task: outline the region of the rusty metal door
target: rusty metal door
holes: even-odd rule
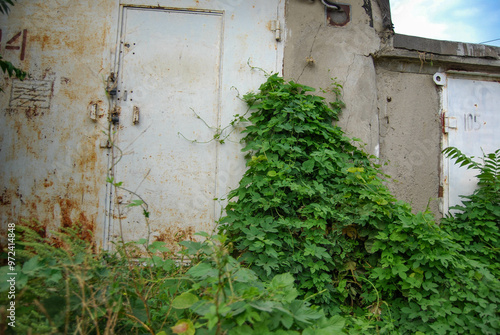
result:
[[[444,147],[456,147],[468,156],[474,156],[476,161],[480,161],[484,153],[490,153],[500,148],[500,93],[500,83],[489,78],[482,78],[478,75],[474,76],[457,73],[451,73],[447,75],[441,75],[440,79],[445,80],[444,93],[444,130],[445,136]],[[469,170],[443,158],[444,214],[451,207],[461,203],[460,195],[471,195],[477,186],[477,170]]]
[[[116,75],[115,106],[111,170],[115,182],[121,183],[119,188],[110,188],[110,196],[104,241],[123,240],[128,241],[144,238],[172,242],[191,237],[195,231],[213,231],[223,203],[213,200],[223,198],[230,188],[236,186],[245,167],[236,135],[230,134],[231,126],[222,131],[231,120],[233,115],[245,113],[246,107],[238,97],[239,93],[254,89],[264,80],[263,74],[250,67],[247,62],[275,73],[281,69],[282,46],[275,22],[283,12],[283,2],[277,1],[175,1],[176,7],[122,6]],[[129,205],[141,199],[148,205],[149,219],[145,219],[143,208]],[[229,135],[223,143],[216,139]]]

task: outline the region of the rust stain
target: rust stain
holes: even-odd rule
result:
[[[41,47],[42,52],[43,51],[53,42],[50,40],[50,36],[46,35],[35,35],[31,34],[29,38],[29,40],[30,44],[35,43],[39,43]]]
[[[169,227],[163,230],[160,235],[156,237],[156,241],[161,241],[166,242],[169,246],[174,248],[178,242],[189,240],[194,242],[194,233],[196,232],[193,226],[183,228],[177,227]]]
[[[43,186],[47,188],[48,187],[52,186],[54,184],[53,181],[48,181],[48,179],[45,179],[43,185]]]
[[[35,107],[30,107],[25,110],[25,115],[28,120],[30,120],[37,116],[42,115],[44,115],[44,112],[40,110],[39,110],[37,106],[33,106]]]
[[[86,144],[82,150],[82,151],[88,153],[85,155],[83,155],[79,157],[76,163],[76,165],[80,172],[87,172],[90,170],[88,169],[94,170],[98,162],[97,154],[96,149],[91,143],[86,143]]]
[[[45,238],[47,237],[47,233],[46,228],[45,226],[39,223],[35,220],[31,221],[27,220],[23,220],[25,226],[27,226],[37,233],[41,238]]]
[[[0,205],[4,206],[12,204],[11,203],[11,196],[8,191],[7,188],[4,188],[4,190],[0,196]]]
[[[66,199],[59,199],[59,204],[61,211],[61,226],[65,228],[71,227],[75,227],[77,225],[81,227],[81,232],[80,230],[79,236],[81,239],[89,242],[93,242],[93,234],[95,230],[95,225],[94,220],[89,220],[83,211],[79,211],[79,207],[74,200]],[[73,220],[72,215],[74,211],[79,212],[77,219]]]

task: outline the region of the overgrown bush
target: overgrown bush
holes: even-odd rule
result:
[[[447,148],[444,153],[454,159],[456,163],[468,169],[478,170],[478,188],[472,195],[462,196],[463,204],[450,208],[456,212],[444,218],[441,222],[441,226],[453,236],[454,240],[459,242],[468,258],[487,264],[496,278],[500,278],[500,268],[498,264],[500,257],[500,233],[499,229],[500,219],[500,149],[493,153],[485,154],[481,162],[477,162],[463,154],[456,148]]]
[[[252,111],[245,137],[248,169],[237,188],[230,195],[231,199],[220,222],[221,234],[212,237],[202,233],[205,242],[181,241],[182,251],[175,254],[167,249],[164,242],[116,244],[114,252],[99,251],[82,238],[77,228],[66,228],[47,237],[36,225],[19,225],[16,255],[16,328],[7,328],[2,324],[0,330],[22,334],[260,334],[499,334],[499,267],[498,263],[500,211],[500,150],[485,156],[482,165],[453,148],[444,151],[461,164],[479,171],[479,189],[459,206],[455,215],[446,217],[440,227],[429,212],[412,214],[410,206],[395,199],[384,185],[387,181],[375,161],[331,122],[337,119],[343,104],[338,98],[329,108],[322,98],[311,94],[313,89],[272,75],[258,92],[244,96]],[[0,313],[5,321],[9,283],[0,281]],[[5,267],[0,269],[1,278],[12,271]],[[341,87],[337,85],[332,88],[338,97]]]
[[[313,89],[272,75],[260,88],[259,92],[247,94],[244,98],[253,112],[248,119],[252,124],[246,128],[247,171],[236,189],[230,193],[226,216],[221,221],[221,225],[238,251],[241,261],[248,265],[265,281],[280,273],[293,273],[301,298],[310,298],[331,314],[341,312],[361,316],[370,313],[381,320],[379,331],[396,331],[404,334],[418,331],[430,334],[463,333],[470,334],[496,334],[499,329],[498,306],[499,281],[489,269],[498,267],[498,257],[487,264],[468,256],[456,235],[436,224],[431,213],[412,214],[410,206],[395,199],[386,188],[378,165],[333,123],[341,111],[342,103],[338,100],[329,108],[321,97],[310,94]],[[491,198],[476,199],[492,211],[498,213],[498,202],[487,205]],[[488,226],[498,234],[498,221],[488,220]]]
[[[312,307],[309,302],[298,299],[293,277],[288,274],[277,275],[267,283],[261,282],[251,270],[241,267],[223,245],[224,237],[220,235],[213,237],[201,233],[207,240],[203,242],[182,241],[183,251],[174,258],[163,242],[154,242],[146,247],[145,240],[125,245],[117,245],[117,252],[95,252],[91,243],[81,239],[76,229],[66,228],[51,238],[41,238],[36,228],[23,226],[19,244],[25,249],[19,251],[25,261],[16,268],[17,277],[16,326],[2,329],[8,333],[28,334],[174,334],[255,334],[264,334],[277,331],[281,334],[331,334],[340,333],[346,321],[340,316],[326,318],[321,310]],[[146,257],[131,259],[130,255],[137,252],[138,247],[146,248]],[[8,303],[6,294],[2,294],[0,302],[5,308]],[[0,287],[2,293],[8,290],[7,284],[4,280]],[[1,269],[2,275],[10,271],[5,267]],[[187,261],[191,265],[183,266]]]

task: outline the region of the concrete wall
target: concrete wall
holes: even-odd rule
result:
[[[351,19],[345,26],[332,26],[327,23],[326,10],[321,1],[288,0],[286,15],[287,38],[285,49],[284,76],[313,87],[327,88],[331,77],[336,78],[344,87],[343,97],[346,107],[339,123],[350,136],[361,138],[366,144],[366,151],[379,157],[381,163],[385,163],[383,171],[395,178],[388,186],[398,198],[412,204],[415,211],[425,210],[427,206],[440,218],[440,205],[443,189],[441,177],[441,143],[443,138],[441,116],[441,89],[433,81],[433,73],[451,70],[478,71],[486,73],[500,73],[500,49],[488,46],[426,39],[394,34],[391,27],[387,0],[356,0],[345,2],[350,5]],[[312,59],[315,63],[307,63]]]
[[[298,0],[288,0],[286,6],[286,24],[287,34],[284,59],[284,76],[306,85],[326,89],[332,84],[332,77],[343,86],[343,98],[346,104],[340,124],[348,134],[363,140],[367,145],[366,150],[371,153],[378,154],[378,121],[376,75],[375,66],[371,55],[380,49],[381,43],[377,30],[382,30],[380,10],[372,2],[360,0],[350,1],[350,21],[344,26],[333,26],[328,24],[324,6],[320,1]]]
[[[397,180],[389,185],[391,189],[399,198],[412,204],[415,210],[424,210],[429,203],[431,209],[438,217],[442,215],[443,193],[446,187],[442,171],[443,161],[441,151],[446,145],[446,136],[443,132],[442,119],[446,107],[442,106],[443,86],[436,85],[432,78],[436,72],[459,71],[472,74],[471,79],[481,79],[482,75],[495,75],[500,73],[500,48],[482,45],[445,41],[440,41],[395,34],[387,45],[374,55],[377,77],[378,102],[380,122],[380,155],[381,161],[390,163],[383,169]]]
[[[441,128],[438,91],[431,75],[424,74],[395,72],[386,70],[382,67],[377,66],[377,81],[380,124],[380,161],[386,163],[383,168],[385,173],[394,179],[388,184],[389,188],[400,199],[410,203],[415,210],[424,210],[428,204],[434,213],[438,213],[438,197],[440,182],[439,177],[440,155],[440,132]]]

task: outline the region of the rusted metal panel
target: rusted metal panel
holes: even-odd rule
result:
[[[212,130],[200,126],[191,108],[206,119],[207,124],[216,127],[228,125],[234,114],[244,112],[245,106],[238,98],[238,93],[257,88],[264,78],[262,73],[249,67],[246,62],[270,72],[280,72],[284,44],[276,41],[276,32],[270,31],[270,21],[283,18],[284,0],[225,1],[221,0],[130,0],[48,1],[34,0],[15,3],[9,15],[0,17],[0,55],[31,74],[24,82],[3,78],[0,83],[5,92],[0,93],[2,131],[0,135],[0,218],[3,233],[8,222],[19,222],[23,219],[36,219],[42,223],[42,232],[80,223],[93,233],[84,236],[105,247],[116,232],[117,217],[113,207],[128,200],[111,192],[106,182],[109,167],[116,168],[116,181],[123,172],[123,187],[128,186],[145,195],[150,206],[153,237],[158,240],[174,241],[181,235],[190,236],[199,229],[208,230],[220,211],[222,204],[208,203],[207,198],[220,197],[237,184],[244,167],[237,135],[230,138],[236,142],[197,144],[175,138],[176,153],[167,154],[170,142],[165,130],[201,141],[214,136]],[[209,21],[197,20],[194,27],[183,25],[185,31],[198,29],[187,36],[202,37],[187,44],[190,48],[206,50],[198,54],[179,49],[183,44],[176,40],[164,41],[161,31],[151,34],[143,30],[139,41],[148,47],[141,49],[142,63],[134,68],[121,61],[120,50],[131,57],[140,47],[120,45],[121,28],[128,25],[120,16],[126,6],[178,14],[193,15]],[[163,181],[183,177],[179,182],[180,189],[193,191],[172,202]],[[123,74],[130,69],[141,70],[140,81],[127,88],[117,65],[123,66]],[[114,166],[112,145],[141,144],[138,148],[125,146],[123,161]],[[110,84],[107,79],[113,71],[120,86],[114,101],[106,92]],[[143,227],[135,225],[133,219],[126,229],[131,240],[143,237]],[[164,58],[151,58],[149,50],[161,56],[161,52],[174,50],[167,64]],[[172,113],[186,123],[171,121],[163,116],[162,111]],[[205,25],[219,28],[216,38],[205,32]],[[118,135],[116,144],[111,142],[105,133]],[[169,215],[174,211],[182,224],[171,220]],[[143,179],[147,190],[132,184]],[[120,121],[110,129],[111,116]],[[127,89],[127,102],[116,103],[117,98],[123,99]],[[213,46],[218,52],[210,55]],[[144,163],[135,164],[144,157]],[[204,47],[209,40],[213,45]],[[199,195],[200,184],[204,191]],[[167,77],[169,85],[163,86]]]
[[[99,114],[94,122],[89,118],[87,107],[91,101],[106,101],[102,76],[110,71],[110,39],[114,45],[113,25],[110,20],[116,19],[115,11],[118,6],[117,1],[87,1],[83,2],[65,1],[50,2],[34,0],[16,2],[9,14],[0,16],[0,55],[28,72],[30,76],[23,82],[2,77],[1,84],[4,92],[0,93],[0,123],[2,127],[0,139],[0,222],[3,233],[8,222],[20,223],[22,219],[39,221],[46,232],[79,223],[98,236],[104,214],[100,209],[99,198],[105,195],[105,178],[107,167],[106,153],[99,148],[98,144],[106,123]],[[85,238],[92,239],[91,233],[84,233]]]
[[[176,1],[164,2],[159,6],[138,1],[127,2],[122,8],[119,40],[116,105],[122,109],[114,129],[113,161],[120,161],[113,167],[114,181],[122,183],[118,189],[110,188],[109,220],[104,231],[106,241],[147,239],[165,241],[171,244],[183,238],[192,238],[196,231],[213,231],[223,203],[213,199],[224,198],[230,188],[236,186],[245,168],[238,136],[233,134],[223,144],[214,139],[217,134],[224,137],[231,128],[219,134],[222,128],[229,124],[235,114],[245,114],[246,106],[238,97],[238,93],[257,88],[264,78],[264,74],[250,67],[247,62],[271,72],[278,72],[281,67],[282,47],[271,24],[282,14],[283,3],[279,1],[255,1]],[[142,207],[126,207],[139,197],[148,204],[149,220],[145,220]],[[134,123],[134,110],[140,110],[140,122]]]
[[[500,148],[500,135],[498,131],[500,127],[500,83],[492,78],[481,78],[477,73],[472,75],[456,74],[441,75],[443,82],[439,84],[444,86],[443,119],[444,147],[456,147],[468,156],[474,156],[476,160],[481,161],[483,153],[490,153]],[[468,170],[455,164],[448,159],[443,159],[443,173],[442,177],[444,205],[443,211],[446,213],[450,207],[461,203],[460,195],[471,195],[477,186],[477,170]]]

